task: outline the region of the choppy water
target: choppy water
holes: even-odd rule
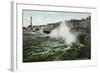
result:
[[[52,61],[67,60],[71,60],[78,59],[79,53],[80,55],[80,50],[83,46],[84,45],[76,44],[73,43],[68,45],[60,38],[58,39],[52,38],[50,38],[48,34],[43,34],[42,32],[42,34],[38,32],[24,32],[23,35],[23,62],[33,62],[48,61]]]

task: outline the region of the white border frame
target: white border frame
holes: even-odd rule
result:
[[[27,2],[29,3],[17,2],[12,2],[11,5],[12,10],[11,8],[12,15],[11,20],[12,20],[11,25],[12,23],[12,42],[11,57],[11,70],[15,71],[28,70],[28,71],[38,69],[51,69],[60,68],[73,67],[88,66],[92,66],[96,65],[97,62],[96,61],[97,57],[96,59],[96,40],[95,42],[94,37],[97,35],[94,35],[96,31],[95,28],[96,30],[95,26],[96,28],[96,8],[92,7],[82,7],[66,6],[50,5],[48,5],[34,4]],[[91,13],[91,60],[81,60],[65,61],[49,62],[39,62],[27,63],[23,63],[22,60],[22,9],[38,10],[42,10],[57,11],[66,11],[70,12],[68,11],[73,12],[87,12]]]

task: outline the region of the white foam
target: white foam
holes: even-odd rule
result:
[[[62,22],[57,28],[53,29],[49,35],[51,38],[61,38],[65,40],[65,43],[69,44],[73,42],[76,42],[76,35],[74,33],[70,32],[70,28],[66,25],[69,23]]]

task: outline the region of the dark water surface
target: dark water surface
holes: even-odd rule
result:
[[[42,33],[42,34],[38,32],[23,32],[23,62],[34,62],[49,61],[53,61],[68,60],[73,60],[84,59],[88,59],[88,56],[86,56],[83,54],[87,52],[88,51],[84,51],[84,47],[85,49],[84,45],[77,43],[72,43],[68,45],[65,43],[64,44],[64,39],[63,41],[60,37],[60,39],[50,38],[48,34],[46,34]]]

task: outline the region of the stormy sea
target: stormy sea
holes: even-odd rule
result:
[[[50,61],[56,61],[71,60],[79,60],[90,59],[90,46],[85,45],[88,43],[80,43],[79,34],[74,32],[71,32],[69,27],[66,26],[65,23],[61,23],[60,25],[52,30],[48,33],[44,33],[44,31],[42,27],[40,30],[36,31],[23,31],[23,62],[35,62]]]

